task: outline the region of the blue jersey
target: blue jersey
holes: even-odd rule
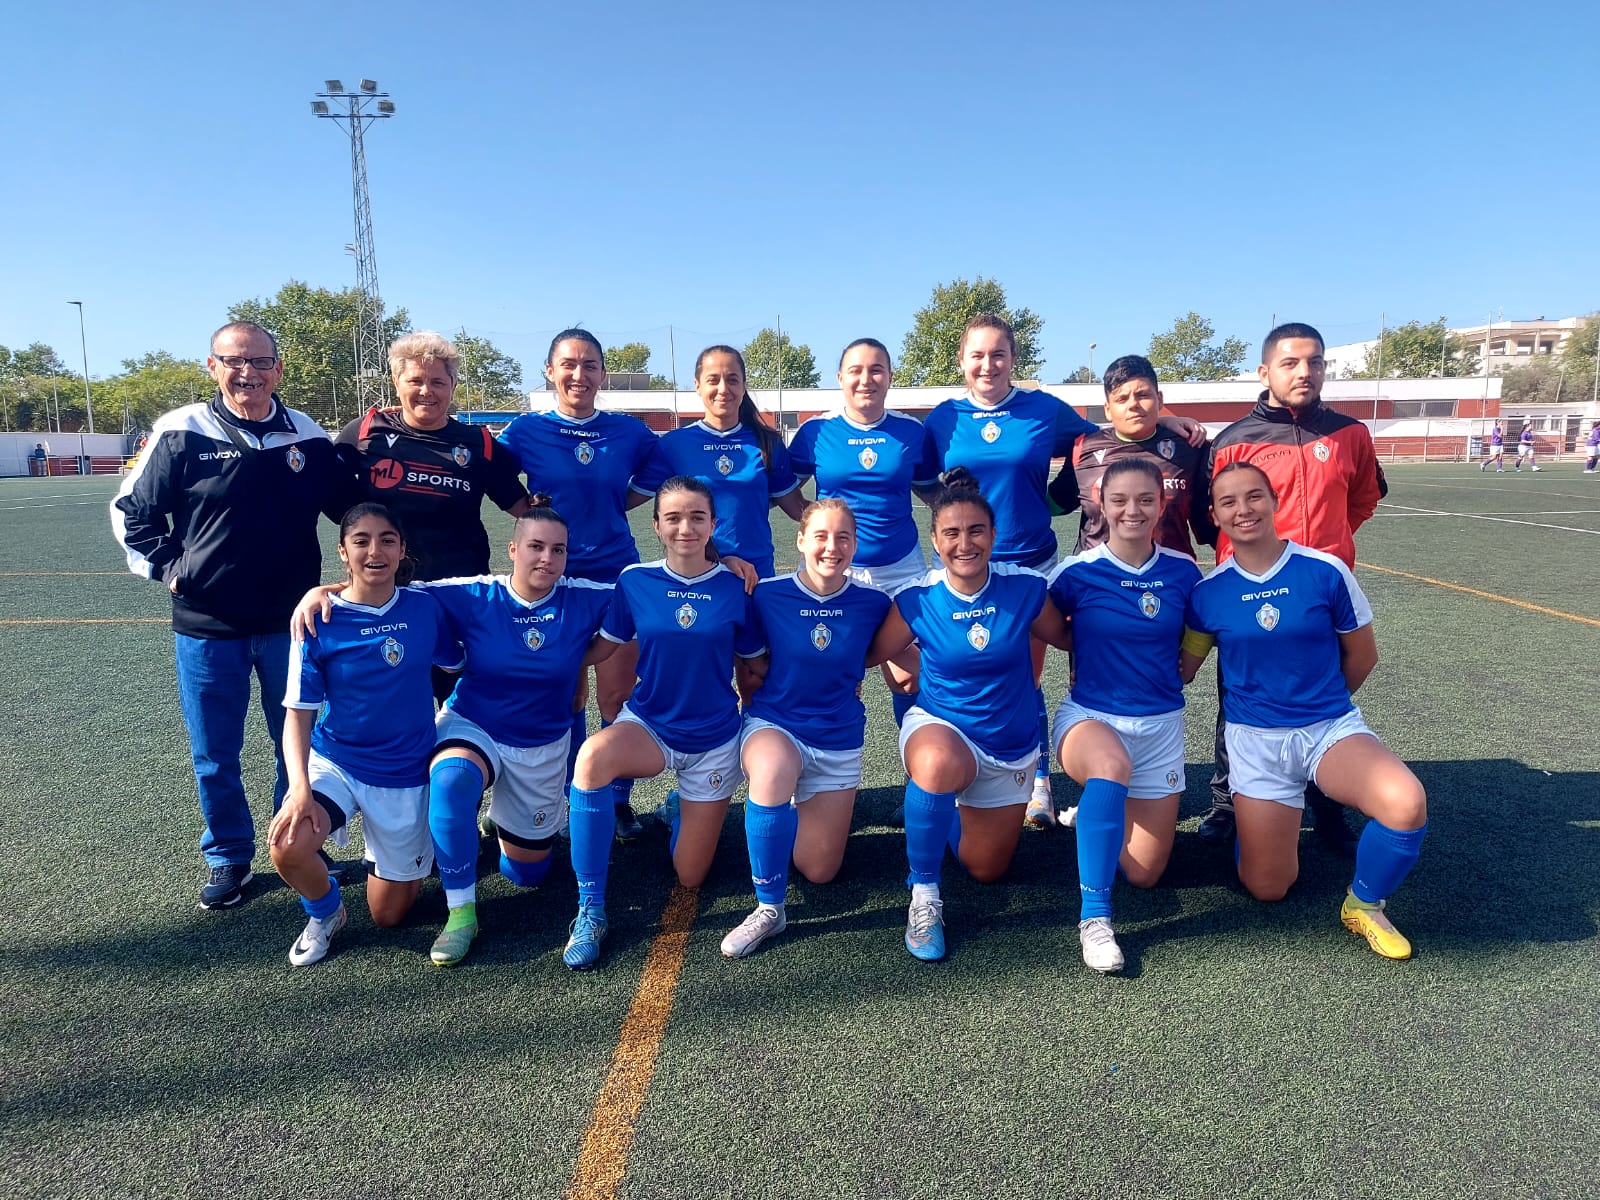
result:
[[[1105,543],[1063,561],[1050,576],[1050,597],[1071,622],[1074,642],[1072,700],[1080,706],[1119,716],[1150,716],[1173,712],[1184,707],[1179,661],[1185,613],[1190,595],[1202,576],[1193,559],[1159,545],[1145,563],[1132,567],[1116,557]]]
[[[569,522],[568,576],[612,583],[624,566],[640,560],[626,515],[630,482],[643,471],[657,444],[657,436],[636,417],[600,411],[581,421],[553,412],[519,415],[504,431],[499,441],[513,454],[528,477],[530,490],[550,495],[553,509]]]
[[[981,492],[995,511],[996,535],[993,561],[1033,565],[1055,556],[1057,545],[1047,493],[1051,459],[1067,456],[1076,439],[1097,429],[1057,397],[1044,392],[1013,389],[1005,400],[989,408],[963,396],[942,402],[931,411],[924,423],[933,435],[941,471],[964,465],[976,476]]]
[[[562,577],[542,600],[531,603],[518,596],[506,576],[487,576],[419,585],[439,603],[454,634],[465,651],[466,669],[445,705],[476,724],[498,743],[518,748],[548,745],[567,733],[572,723],[572,703],[581,672],[581,663],[601,623],[613,593],[612,585]]]
[[[747,712],[783,728],[805,743],[825,750],[852,750],[864,745],[865,708],[856,691],[864,676],[866,653],[892,602],[882,590],[849,582],[829,596],[819,596],[793,574],[761,581],[751,596],[759,628],[772,658],[764,683],[755,693]]]
[[[756,433],[741,423],[725,433],[699,421],[661,436],[654,459],[636,481],[636,490],[652,494],[670,477],[680,474],[697,478],[709,484],[716,507],[715,543],[721,555],[736,555],[750,561],[763,577],[772,574],[774,552],[768,513],[770,501],[793,491],[798,485],[787,450],[775,433],[770,466],[764,466]]]
[[[1264,575],[1255,576],[1242,569],[1233,557],[1218,565],[1192,592],[1186,620],[1189,627],[1217,638],[1219,668],[1226,683],[1222,702],[1227,722],[1266,728],[1294,728],[1342,716],[1354,707],[1341,668],[1339,636],[1371,623],[1372,610],[1348,568],[1336,557],[1289,542],[1279,560]]]
[[[720,565],[692,578],[680,576],[660,561],[627,567],[620,576],[600,632],[607,639],[621,644],[637,638],[639,646],[638,681],[627,705],[673,750],[698,754],[724,744],[737,735],[740,722],[737,694],[731,683],[734,656],[755,657],[765,650],[741,579]]]
[[[361,781],[375,787],[395,788],[425,785],[435,737],[431,666],[458,668],[464,658],[437,603],[425,592],[402,588],[380,609],[359,605],[333,594],[331,619],[319,628],[318,636],[292,644],[285,708],[321,711],[311,733],[311,748]]]
[[[930,433],[920,421],[889,411],[877,422],[865,427],[844,414],[814,418],[801,425],[789,447],[796,475],[816,477],[816,498],[838,497],[849,504],[857,521],[857,550],[853,561],[864,566],[882,566],[900,561],[918,546],[918,534],[912,513],[911,488],[936,484],[939,472],[937,454]]]
[[[1001,761],[1017,760],[1039,745],[1039,722],[1030,646],[1030,626],[1044,608],[1047,586],[1044,575],[1010,564],[991,564],[989,579],[974,597],[952,590],[942,569],[931,572],[924,582],[904,586],[893,598],[921,649],[920,707],[956,727],[989,755]]]

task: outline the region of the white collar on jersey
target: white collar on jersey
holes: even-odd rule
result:
[[[863,424],[853,419],[848,412],[842,412],[838,415],[848,426],[856,430],[864,432],[875,430],[886,421],[890,414],[887,408],[883,415],[877,420],[869,424]]]
[[[653,564],[660,567],[665,574],[681,583],[692,584],[703,582],[725,568],[720,563],[711,565],[705,572],[695,576],[685,576],[673,570],[664,558]]]
[[[736,437],[744,428],[743,422],[738,422],[731,428],[727,430],[720,430],[711,426],[703,418],[696,421],[694,425],[699,427],[712,436],[725,439]]]
[[[977,408],[987,411],[1001,408],[1009,404],[1018,393],[1019,389],[1013,386],[1006,396],[993,403],[984,402],[968,392],[967,397]]]
[[[389,601],[378,607],[364,605],[345,599],[342,593],[330,593],[331,602],[336,605],[361,612],[370,613],[379,616],[386,615],[394,606],[405,589],[397,587]]]
[[[847,576],[844,580],[842,586],[831,593],[819,593],[810,588],[801,578],[798,569],[788,576],[804,594],[820,602],[833,600],[843,595],[849,588],[852,582]]]
[[[575,425],[585,425],[596,419],[602,413],[598,408],[587,417],[579,418],[571,417],[556,408],[549,410],[549,415],[565,423]]]
[[[1283,550],[1279,557],[1268,570],[1259,575],[1254,574],[1244,568],[1239,562],[1235,553],[1228,560],[1228,565],[1246,578],[1254,582],[1264,582],[1270,579],[1282,569],[1293,555],[1297,547],[1295,543],[1286,539]]]
[[[994,575],[993,564],[990,564],[983,585],[975,592],[970,595],[962,592],[951,583],[946,567],[929,573],[937,577],[944,585],[951,595],[962,601],[970,603],[975,602],[983,595],[992,580]]]

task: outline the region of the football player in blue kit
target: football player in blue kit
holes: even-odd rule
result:
[[[947,844],[975,880],[992,883],[1007,870],[1020,837],[1039,747],[1030,638],[1067,650],[1071,646],[1064,620],[1048,597],[1045,577],[1032,569],[990,561],[996,537],[994,513],[967,470],[959,467],[945,474],[945,487],[930,503],[933,545],[942,565],[921,582],[897,591],[879,648],[892,655],[915,640],[922,660],[919,700],[901,723],[900,746],[906,772],[905,825],[912,894],[904,943],[912,955],[927,962],[943,958],[945,945],[939,878]]]
[[[816,499],[839,498],[848,504],[856,520],[855,558],[848,572],[853,580],[892,592],[923,577],[928,570],[913,513],[912,494],[930,495],[938,480],[937,452],[928,429],[916,419],[885,409],[886,398],[893,381],[889,350],[876,339],[860,338],[846,347],[837,372],[845,410],[833,416],[813,418],[801,425],[788,449],[797,476],[814,477]],[[915,671],[884,662],[883,675],[890,689],[896,724],[915,702]]]
[[[629,485],[644,471],[658,443],[657,435],[635,416],[598,410],[595,401],[606,380],[603,347],[587,329],[571,328],[558,332],[550,343],[544,370],[557,402],[553,411],[521,414],[499,436],[533,484],[569,522],[566,577],[613,584],[623,568],[640,560],[626,513],[650,498]],[[624,646],[594,668],[596,701],[602,730],[615,720],[635,684],[636,646]],[[587,671],[573,699],[566,771],[569,780],[576,755],[587,735]],[[632,780],[619,778],[614,787],[618,839],[636,839],[643,831],[630,803]]]
[[[1235,796],[1240,880],[1257,900],[1281,900],[1298,875],[1297,850],[1305,784],[1313,781],[1329,797],[1370,817],[1357,844],[1355,874],[1341,908],[1341,922],[1387,959],[1409,959],[1412,945],[1388,920],[1384,906],[1418,859],[1427,824],[1426,793],[1414,774],[1368,730],[1352,698],[1378,660],[1370,605],[1342,560],[1277,537],[1274,524],[1278,498],[1261,468],[1241,462],[1226,465],[1213,479],[1212,505],[1217,524],[1233,544],[1234,554],[1197,585],[1190,597],[1182,663],[1184,679],[1191,679],[1214,641],[1229,685],[1224,695],[1231,786]]]
[[[797,542],[802,561],[794,573],[761,581],[751,597],[768,656],[750,661],[754,675],[762,681],[745,708],[741,737],[741,764],[750,784],[744,825],[758,907],[720,943],[724,956],[743,958],[786,927],[785,899],[791,858],[807,880],[817,884],[832,881],[841,866],[861,775],[866,712],[858,693],[866,667],[882,660],[873,643],[892,602],[883,590],[854,582],[849,571],[856,543],[856,522],[850,507],[839,498],[813,500],[802,513]]]
[[[745,364],[738,350],[719,344],[702,350],[695,363],[695,385],[706,416],[690,425],[661,435],[655,457],[633,484],[635,490],[649,495],[669,476],[696,477],[707,485],[717,507],[714,547],[724,560],[733,555],[752,564],[758,579],[774,574],[774,553],[768,510],[772,504],[796,520],[806,504],[781,437],[760,415],[746,388]]]
[[[352,507],[341,522],[338,551],[349,572],[349,585],[332,602],[332,616],[318,640],[293,643],[286,696],[285,751],[290,789],[268,832],[271,858],[281,878],[299,893],[309,922],[288,953],[294,966],[319,962],[348,918],[340,890],[318,852],[325,838],[343,831],[359,812],[372,873],[365,891],[373,922],[380,927],[395,926],[406,916],[433,864],[427,819],[427,762],[434,743],[431,668],[460,669],[463,656],[437,603],[425,594],[396,585],[406,546],[397,522],[384,506],[365,502]]]
[[[1018,389],[1012,381],[1017,339],[1010,324],[998,316],[980,313],[968,322],[960,343],[960,365],[968,391],[935,407],[924,422],[933,435],[942,471],[959,465],[970,470],[995,514],[994,561],[1048,572],[1055,565],[1057,546],[1047,489],[1052,460],[1068,456],[1076,439],[1098,430],[1062,400],[1044,391]],[[1055,824],[1054,802],[1050,784],[1048,714],[1038,680],[1044,664],[1045,646],[1034,646],[1037,743],[1040,751],[1029,809],[1029,823],[1045,826]],[[1204,427],[1186,418],[1162,416],[1161,424],[1198,446],[1204,439]]]
[[[1119,864],[1131,885],[1154,887],[1170,858],[1184,776],[1184,698],[1179,656],[1187,600],[1202,576],[1193,558],[1154,543],[1167,501],[1162,468],[1148,456],[1115,458],[1097,482],[1097,511],[1103,522],[1104,541],[1061,563],[1050,577],[1050,597],[1070,622],[1075,647],[1072,686],[1055,713],[1054,730],[1060,764],[1084,788],[1076,819],[1081,902],[1079,932],[1084,963],[1102,973],[1122,970],[1125,961],[1112,929],[1112,889]]]
[[[638,684],[616,722],[587,741],[578,757],[569,798],[573,868],[578,882],[579,911],[571,926],[562,961],[575,970],[594,966],[607,930],[605,895],[614,817],[610,788],[616,777],[650,778],[670,768],[677,776],[676,802],[667,806],[671,853],[680,885],[698,888],[710,869],[729,799],[740,782],[738,697],[731,682],[736,662],[757,657],[765,650],[742,579],[712,559],[708,552],[717,518],[711,490],[701,479],[674,475],[655,489],[654,524],[665,553],[660,561],[629,566],[621,574],[599,635],[619,645],[636,639],[639,646]]]

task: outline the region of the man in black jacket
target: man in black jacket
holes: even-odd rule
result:
[[[284,371],[272,335],[253,323],[230,323],[214,333],[206,366],[219,388],[213,399],[168,412],[156,424],[149,443],[111,505],[112,526],[133,573],[165,583],[171,595],[179,697],[189,736],[205,831],[200,844],[210,875],[199,891],[202,908],[225,908],[238,903],[251,874],[256,839],[239,763],[253,672],[260,681],[262,711],[272,738],[277,765],[274,810],[288,788],[281,745],[290,644],[287,621],[297,599],[320,580],[319,512],[336,521],[355,497],[355,481],[326,434],[310,417],[281,405],[273,391]]]

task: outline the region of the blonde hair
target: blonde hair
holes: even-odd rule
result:
[[[453,382],[458,380],[459,353],[451,342],[440,334],[431,330],[408,333],[397,340],[389,347],[388,362],[392,378],[397,382],[408,361],[428,365],[436,362],[442,364]]]

